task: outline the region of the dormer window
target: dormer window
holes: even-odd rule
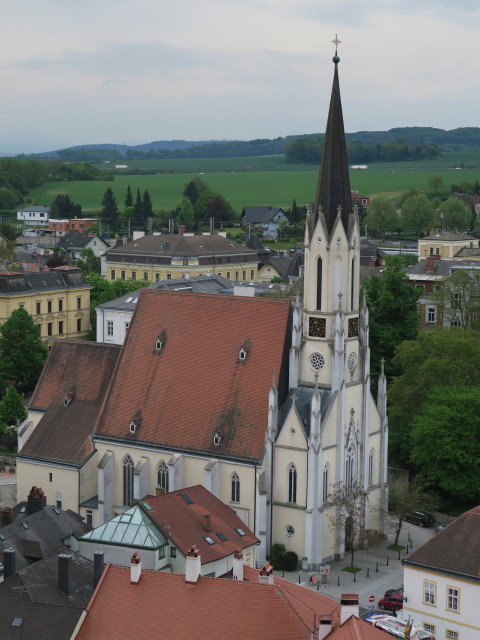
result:
[[[159,354],[165,347],[167,339],[167,335],[165,330],[163,330],[157,337],[155,343],[155,347],[154,352],[155,354]]]
[[[236,362],[244,362],[246,361],[250,351],[251,345],[249,340],[245,340],[241,345],[239,350],[238,353],[238,361]]]
[[[221,436],[217,431],[214,436],[214,445],[217,446],[220,444],[221,440]]]
[[[162,343],[161,339],[157,339],[156,342],[156,346],[155,344],[156,351],[161,351],[163,345],[163,341]]]
[[[243,361],[246,360],[247,354],[246,350],[242,347],[239,352],[239,360]]]
[[[135,433],[136,431],[137,425],[135,421],[131,421],[129,426],[130,432],[131,433]]]
[[[66,407],[70,405],[72,400],[72,396],[70,394],[66,394],[64,397],[63,401],[63,405]]]

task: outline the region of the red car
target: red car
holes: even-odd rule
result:
[[[403,598],[401,594],[397,593],[398,594],[392,594],[383,598],[378,601],[378,608],[383,610],[387,609],[392,611],[395,606],[397,612],[403,608]]]

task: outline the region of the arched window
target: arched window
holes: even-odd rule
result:
[[[133,501],[133,480],[134,464],[132,459],[128,453],[124,460],[123,465],[123,505],[131,505]]]
[[[355,302],[355,260],[353,257],[351,265],[351,281],[350,304],[350,308],[353,312],[354,308]]]
[[[297,471],[295,465],[291,464],[288,470],[288,502],[296,503],[297,485]]]
[[[322,498],[324,503],[328,501],[328,489],[329,475],[329,471],[328,464],[324,466],[323,475],[322,494]]]
[[[232,476],[231,485],[231,501],[236,503],[240,502],[240,481],[239,477],[235,472]]]
[[[164,461],[161,461],[158,467],[157,474],[157,487],[163,489],[166,494],[169,490],[169,472],[168,467]]]
[[[318,257],[317,264],[317,296],[316,309],[321,311],[322,305],[322,259]]]
[[[354,480],[354,450],[350,448],[347,453],[345,469],[345,483],[346,487],[352,487]]]

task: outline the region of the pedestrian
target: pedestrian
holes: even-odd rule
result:
[[[392,616],[396,618],[397,616],[397,606],[395,603],[392,608]]]

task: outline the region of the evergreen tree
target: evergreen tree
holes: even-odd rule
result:
[[[144,226],[145,219],[144,212],[143,203],[139,189],[137,189],[136,200],[134,206],[134,223],[139,226]]]
[[[151,199],[148,191],[146,189],[143,195],[143,203],[142,201],[143,209],[143,213],[145,221],[148,217],[153,217],[153,211]]]
[[[126,196],[124,202],[126,208],[132,207],[134,203],[130,185],[130,183],[127,187],[127,191]]]
[[[40,339],[40,332],[32,317],[24,308],[19,308],[13,311],[11,315],[0,328],[0,387],[4,388],[9,385],[14,384],[21,391],[29,391],[33,389],[41,372],[49,350]]]
[[[106,190],[101,202],[101,209],[100,216],[103,223],[116,230],[119,218],[119,210],[117,200],[110,186]]]

